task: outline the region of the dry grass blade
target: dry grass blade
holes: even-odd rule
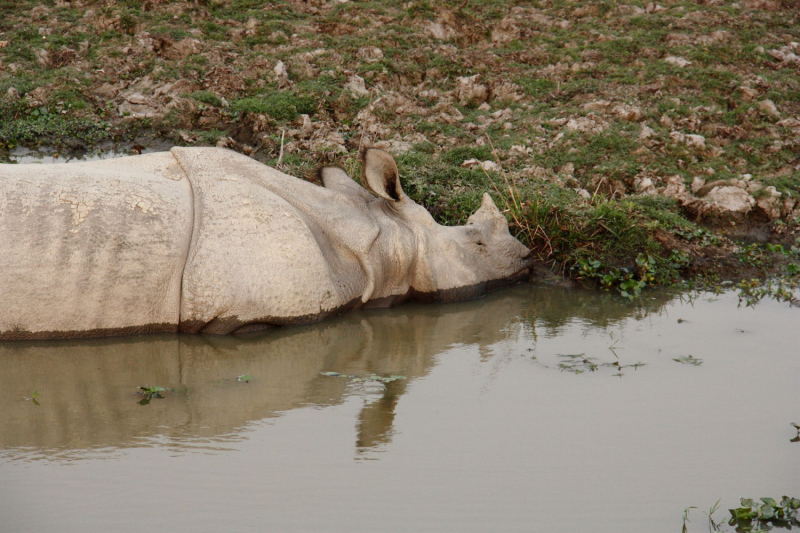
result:
[[[519,192],[515,184],[509,180],[491,140],[487,134],[487,139],[492,150],[494,158],[500,169],[508,191],[505,195],[499,188],[486,169],[482,165],[480,167],[498,195],[503,200],[507,212],[509,212],[513,220],[513,224],[519,231],[523,233],[528,242],[532,245],[535,241],[536,237],[540,236],[546,245],[546,252],[543,257],[548,257],[553,254],[552,244],[544,229],[538,224],[532,229],[526,218],[522,216],[522,210],[523,206]]]

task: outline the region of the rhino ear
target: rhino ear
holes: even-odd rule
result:
[[[375,197],[348,176],[346,171],[340,167],[336,166],[328,166],[317,169],[317,179],[322,182],[325,188],[353,197],[357,197],[367,201],[372,201]]]
[[[391,155],[382,150],[373,148],[368,148],[361,151],[360,155],[362,166],[367,183],[370,189],[378,195],[388,200],[398,202],[403,198],[404,194],[400,185],[399,177],[399,173],[395,162]]]

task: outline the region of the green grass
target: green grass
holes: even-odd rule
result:
[[[279,121],[291,121],[301,114],[307,114],[312,115],[316,109],[316,104],[313,98],[309,96],[299,96],[291,93],[283,92],[276,92],[261,96],[238,99],[231,102],[231,108],[235,111],[242,113],[266,114]]]

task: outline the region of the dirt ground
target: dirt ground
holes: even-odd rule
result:
[[[11,159],[16,146],[73,152],[117,145],[134,153],[153,143],[226,146],[301,177],[320,163],[338,162],[358,177],[357,148],[366,144],[385,148],[396,156],[406,192],[444,223],[462,223],[489,190],[504,207],[513,231],[540,256],[546,272],[622,291],[699,275],[795,277],[800,259],[800,29],[800,5],[794,0],[713,0],[644,2],[635,0],[431,1],[308,1],[200,0],[54,1],[0,0],[0,158]]]

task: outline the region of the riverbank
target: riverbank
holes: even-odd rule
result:
[[[357,175],[356,150],[366,142],[391,150],[398,161],[406,192],[446,224],[462,223],[479,205],[482,192],[492,190],[515,232],[541,259],[540,277],[575,280],[634,296],[645,287],[689,279],[738,281],[777,276],[791,283],[800,271],[800,79],[800,10],[780,0],[743,0],[737,3],[559,1],[515,2],[258,2],[235,0],[195,2],[129,1],[123,3],[0,1],[0,159],[15,147],[45,145],[72,152],[104,145],[135,153],[151,145],[215,145],[229,147],[300,177],[321,163],[337,162]]]

